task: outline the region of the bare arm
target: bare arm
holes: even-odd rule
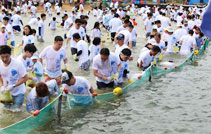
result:
[[[42,58],[39,58],[40,63],[43,64],[43,62]]]
[[[18,86],[24,83],[28,80],[28,76],[26,74],[25,76],[21,78],[18,82],[15,83],[15,86]]]
[[[92,86],[91,86],[90,90],[89,88],[90,93],[94,93],[94,90]]]
[[[106,80],[107,80],[107,78],[100,74],[99,74],[97,70],[93,70],[94,76],[95,76],[101,79]]]
[[[3,80],[1,76],[0,77],[0,87],[4,86],[3,85]]]
[[[139,66],[139,68],[141,68],[143,63],[144,62],[140,61]]]

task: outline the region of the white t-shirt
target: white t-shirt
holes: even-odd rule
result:
[[[120,33],[124,35],[124,44],[128,44],[131,40],[132,42],[132,34],[127,30],[123,30],[118,33]]]
[[[16,83],[22,78],[26,75],[26,70],[22,68],[24,68],[23,64],[14,59],[11,59],[11,61],[9,65],[10,66],[5,67],[3,63],[1,61],[0,64],[0,74],[3,80],[3,84],[6,88],[7,85],[12,85]],[[20,94],[25,94],[26,90],[25,85],[24,83],[14,88],[11,92],[13,96],[16,96]]]
[[[138,60],[139,65],[142,60],[143,65],[142,63],[142,67],[148,67],[150,65],[154,58],[155,57],[150,55],[150,50],[148,50],[144,51],[143,53],[140,53]]]
[[[69,92],[70,91],[72,94],[87,95],[91,95],[90,91],[89,91],[91,88],[91,86],[88,80],[84,78],[79,76],[75,76],[75,78],[76,80],[74,85],[70,86],[69,86],[66,84],[64,84],[64,88],[67,88]]]
[[[70,24],[74,23],[73,22],[71,18],[67,18],[69,19],[65,20],[64,24],[64,28],[65,32],[67,32],[65,31],[70,29]]]
[[[109,21],[109,25],[111,28],[111,32],[117,32],[118,27],[122,25],[122,21],[118,18],[114,17],[116,18],[114,18]]]
[[[144,23],[144,26],[146,26],[146,31],[147,33],[151,33],[152,31],[152,19],[148,20],[150,19],[147,18]]]
[[[30,67],[31,65],[32,67],[32,62],[30,58],[27,57],[25,60],[23,57],[23,55],[19,55],[17,58],[18,61],[23,64],[27,72],[28,67],[29,69]]]
[[[57,51],[56,52],[53,48],[53,45],[47,47],[41,52],[40,57],[41,59],[46,60],[46,70],[50,71],[51,72],[56,72],[61,70],[61,61],[67,58],[66,55],[65,49],[61,48]]]
[[[12,27],[10,24],[7,24],[6,27],[6,31],[10,39],[12,40],[10,41],[15,41]],[[10,31],[11,33],[12,34],[8,34]]]
[[[166,36],[168,44],[167,47],[166,52],[170,53],[174,53],[173,45],[174,46],[175,46],[177,41],[175,36],[174,35],[173,33],[172,35],[168,35]]]
[[[57,6],[56,5],[56,9],[55,7],[57,13],[60,13],[61,11],[61,7]]]
[[[34,42],[34,36],[32,35],[27,35],[29,36],[24,35],[22,39],[23,45],[23,50],[24,48],[27,44],[35,43]]]
[[[161,24],[163,28],[167,28],[168,27],[170,23],[170,19],[167,17],[164,16],[160,18]]]
[[[109,77],[116,73],[117,73],[117,68],[120,63],[119,57],[114,54],[115,53],[110,53],[109,58],[108,60],[107,58],[107,60],[103,62],[101,59],[101,57],[99,53],[98,55],[94,57],[93,61],[93,65],[92,67],[93,69],[99,71],[97,72],[105,77]],[[96,80],[100,82],[103,82],[107,84],[111,82],[110,81],[104,80],[97,77],[96,76]]]
[[[127,30],[127,26],[126,28],[124,27],[122,26],[124,25],[122,25],[118,27],[116,32],[118,33],[123,30]]]
[[[93,58],[100,53],[101,48],[100,45],[94,46],[96,45],[91,44],[89,47],[90,54],[89,57],[90,61],[93,61]]]
[[[100,29],[96,29],[96,28],[92,30],[92,35],[90,36],[94,39],[96,37],[102,38],[101,37],[101,33]]]
[[[161,39],[159,43],[158,44],[155,40],[156,44],[155,44],[157,47],[158,45],[161,50],[165,48],[165,42],[162,40]]]
[[[71,45],[72,48],[77,48],[76,42],[74,41],[72,36],[74,35],[72,34],[78,33],[79,33],[79,34],[81,38],[82,39],[85,35],[85,33],[84,28],[80,27],[81,28],[77,29],[74,27],[70,27],[72,28],[68,31],[67,38],[70,38],[71,39],[71,43],[70,41]]]
[[[193,28],[196,24],[194,21],[190,20],[189,22],[188,20],[188,25],[189,29],[193,29]]]
[[[88,44],[83,40],[79,40],[81,41],[77,42],[77,49],[78,53],[80,51],[82,51],[82,53],[83,54],[79,55],[79,60],[80,64],[81,64],[89,60],[88,49],[89,51]]]
[[[191,48],[193,48],[194,43],[196,46],[196,40],[194,39],[195,38],[189,35],[183,35],[185,36],[181,36],[183,37],[179,40],[182,41],[182,45],[180,50],[180,54],[182,55],[189,56],[191,53]]]
[[[19,26],[19,24],[21,20],[21,16],[16,14],[14,16],[13,15],[11,19],[12,21],[13,19],[12,26]]]
[[[33,25],[38,25],[38,21],[37,18],[31,18],[29,22],[28,21],[28,25],[32,26]]]
[[[137,34],[135,28],[134,27],[131,33],[132,39],[133,42],[134,40],[136,43]]]
[[[180,29],[175,30],[174,35],[176,37],[177,41],[181,41],[180,40],[183,35],[187,35],[188,34],[186,30],[182,28],[178,28]]]
[[[51,21],[50,24],[50,28],[52,29],[56,29],[56,27],[57,21]]]
[[[39,27],[41,27],[41,35],[43,38],[44,34],[44,23],[41,19],[38,23],[38,26],[37,35],[39,35]]]

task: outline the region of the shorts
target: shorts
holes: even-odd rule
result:
[[[132,46],[135,47],[136,45],[136,41],[132,41]]]
[[[116,32],[111,32],[111,39],[113,42],[116,34]]]
[[[106,83],[97,81],[97,83],[96,81],[97,87],[98,89],[107,88],[108,87],[109,88],[113,88],[114,86],[114,81],[111,82],[107,84]]]
[[[150,65],[146,67],[143,67],[142,65],[141,70],[145,71]],[[139,63],[137,61],[137,67],[139,67]]]
[[[12,28],[17,31],[20,32],[21,32],[21,30],[20,26],[13,26]]]
[[[77,48],[73,48],[72,46],[71,51],[72,55],[78,54],[77,53]]]
[[[150,36],[151,32],[147,32],[149,33],[146,33],[146,38],[148,38]]]
[[[57,15],[60,15],[60,13],[57,13]]]
[[[17,108],[21,108],[22,105],[24,101],[24,98],[25,94],[19,94],[16,96],[12,96],[13,100],[13,104],[12,105],[6,104],[3,106],[6,108],[12,108],[10,109]]]
[[[80,65],[80,69],[85,71],[89,71],[90,64],[90,60],[89,60],[85,62]]]

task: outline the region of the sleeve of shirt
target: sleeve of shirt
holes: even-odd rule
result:
[[[98,70],[98,66],[97,55],[95,58],[94,56],[92,68],[95,70]]]
[[[40,58],[43,59],[47,58],[46,57],[47,49],[46,47],[40,54]]]

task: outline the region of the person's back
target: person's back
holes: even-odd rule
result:
[[[195,38],[189,35],[185,35],[181,38],[182,44],[180,51],[180,54],[183,55],[187,56],[191,54],[191,49],[192,49],[194,44],[196,44],[196,40],[194,39]]]
[[[187,35],[187,31],[185,29],[181,28],[180,28],[176,30],[175,30],[174,34],[178,42],[180,40],[183,35]]]

